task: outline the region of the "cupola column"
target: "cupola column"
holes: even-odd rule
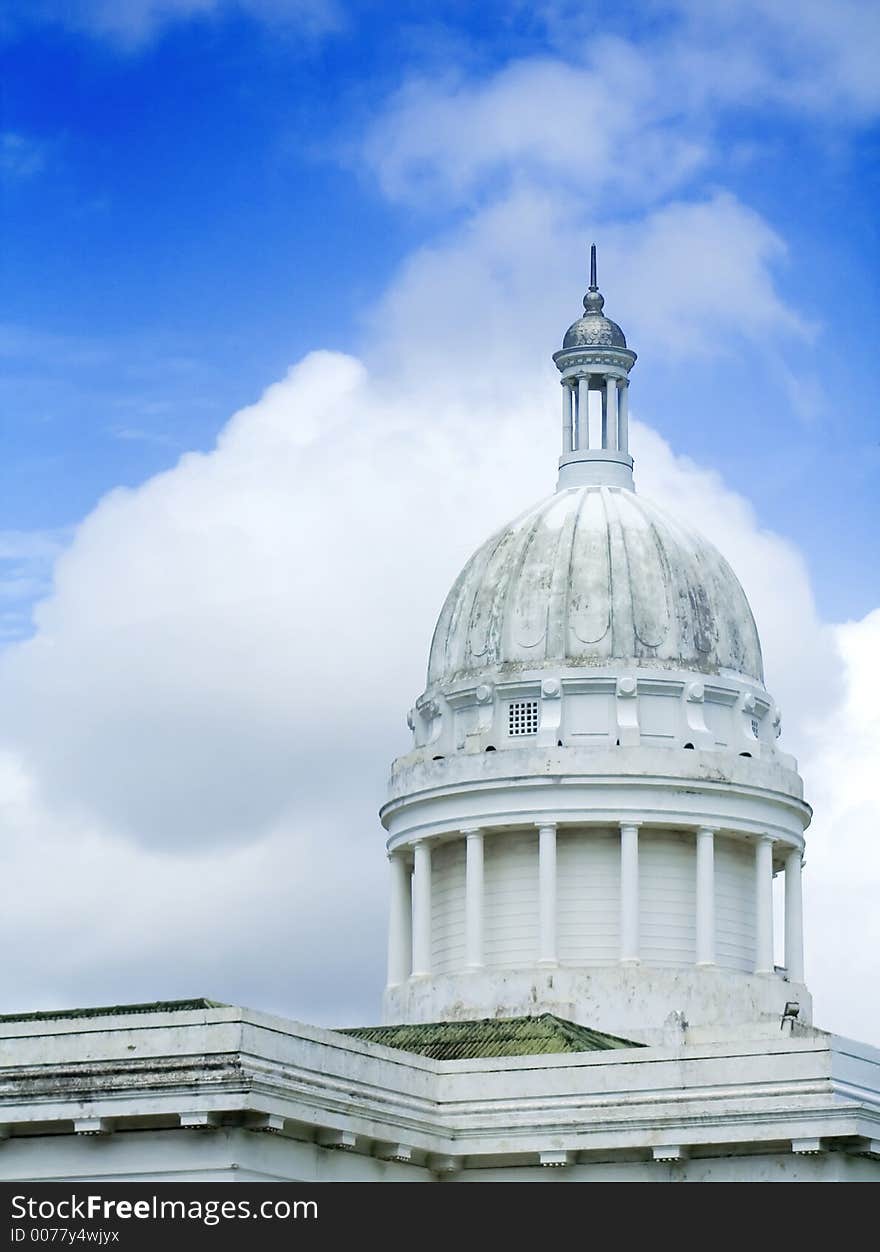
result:
[[[603,431],[602,446],[610,450],[617,450],[618,442],[618,406],[617,402],[618,390],[618,380],[612,376],[606,379],[603,412]]]
[[[391,875],[391,887],[388,958],[388,986],[395,986],[403,983],[410,977],[412,950],[412,877],[410,866],[403,853],[394,853],[389,856]]]
[[[466,841],[466,879],[465,902],[466,964],[469,969],[481,969],[484,962],[484,840],[483,831],[479,829],[464,830]]]
[[[426,840],[419,840],[414,846],[413,911],[413,977],[428,977],[431,972],[431,913],[432,903],[431,880],[431,846]]]
[[[787,854],[785,864],[785,963],[790,981],[800,983],[804,981],[802,884],[802,853],[800,849],[794,849]]]
[[[768,835],[764,835],[757,840],[755,860],[756,888],[756,952],[755,973],[774,973],[773,936],[773,896],[772,892],[773,874],[773,839]]]
[[[628,380],[623,380],[620,384],[618,395],[618,450],[628,455],[628,390],[629,384]]]
[[[539,964],[547,966],[555,966],[558,960],[557,953],[557,861],[556,824],[546,823],[538,825],[539,837]]]
[[[574,411],[572,386],[567,380],[562,383],[563,403],[563,455],[571,453],[573,446],[573,423]]]
[[[623,963],[636,963],[640,960],[639,934],[639,823],[625,823],[620,826],[621,843],[620,848],[620,958]]]
[[[575,444],[575,450],[589,449],[590,445],[589,424],[589,376],[580,376],[577,381],[578,394],[577,411],[577,434]]]
[[[696,834],[696,963],[702,966],[715,965],[715,894],[714,871],[714,832],[711,828],[700,827]]]

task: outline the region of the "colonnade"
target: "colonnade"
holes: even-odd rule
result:
[[[628,453],[628,379],[601,374],[601,388],[591,388],[601,395],[601,436],[598,448],[613,450]],[[578,450],[590,450],[589,409],[590,375],[563,380],[563,456]]]
[[[432,974],[431,949],[432,937],[431,840],[423,838],[390,854],[392,875],[388,969],[388,985],[399,985],[411,977],[428,977]],[[620,823],[619,960],[633,965],[640,961],[639,916],[639,858],[640,822]],[[715,828],[708,826],[695,827],[696,965],[709,968],[716,965],[715,880]],[[459,832],[466,842],[465,883],[465,965],[468,970],[480,970],[485,964],[484,923],[485,913],[484,830],[475,826]],[[556,823],[539,823],[536,827],[538,835],[538,947],[535,957],[537,965],[551,968],[558,964],[557,933]],[[756,930],[754,973],[774,973],[773,907],[773,837],[764,834],[755,840],[754,875]],[[790,981],[803,982],[802,851],[785,844],[785,964]]]

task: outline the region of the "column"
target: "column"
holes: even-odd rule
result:
[[[563,399],[563,456],[573,450],[573,398],[572,389],[567,381],[562,383]]]
[[[605,446],[612,450],[616,450],[618,445],[618,407],[617,403],[618,391],[616,378],[610,377],[606,379],[606,419]]]
[[[790,981],[800,983],[804,981],[803,933],[802,888],[802,853],[800,849],[793,849],[787,854],[785,862],[785,963]]]
[[[471,969],[483,968],[484,960],[484,842],[482,830],[474,828],[464,831],[466,839],[466,889],[465,896],[466,968]]]
[[[711,828],[700,827],[696,834],[696,964],[704,966],[715,965],[715,895],[714,872],[714,832]]]
[[[773,941],[773,903],[772,890],[773,870],[772,861],[773,841],[770,836],[764,835],[759,838],[756,847],[755,869],[756,873],[756,950],[755,973],[774,973]]]
[[[413,911],[413,977],[425,977],[431,974],[431,845],[425,840],[420,840],[414,846]]]
[[[621,840],[621,860],[620,864],[621,878],[620,917],[620,958],[622,962],[635,963],[639,962],[639,875],[638,852],[639,823],[625,823],[620,826]]]
[[[620,386],[618,397],[618,448],[623,452],[628,453],[628,380],[622,380]]]
[[[556,853],[556,825],[552,823],[538,824],[539,838],[539,965],[557,965],[557,876]]]
[[[575,446],[579,449],[589,449],[590,444],[589,437],[589,377],[580,377],[577,382],[578,396],[577,441]]]
[[[391,890],[389,924],[388,961],[388,986],[394,986],[402,983],[409,979],[412,953],[412,878],[408,862],[403,853],[391,853],[389,859],[391,874]]]

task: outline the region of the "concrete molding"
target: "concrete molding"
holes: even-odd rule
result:
[[[218,1114],[201,1111],[187,1111],[179,1114],[179,1125],[181,1129],[212,1130],[218,1129],[219,1121]]]
[[[463,1166],[463,1162],[461,1157],[449,1154],[437,1154],[428,1158],[428,1167],[432,1173],[444,1175],[454,1174],[460,1172]]]
[[[255,1119],[248,1124],[246,1128],[273,1134],[283,1134],[285,1127],[285,1117],[275,1114],[257,1114]]]
[[[113,1126],[108,1118],[75,1118],[73,1125],[74,1134],[82,1136],[93,1136],[112,1134]]]
[[[414,1158],[414,1151],[412,1147],[399,1143],[381,1143],[376,1146],[374,1154],[380,1159],[401,1163],[412,1163]]]
[[[320,1129],[315,1139],[320,1146],[342,1151],[353,1151],[357,1149],[358,1145],[357,1135],[350,1130],[330,1129]]]
[[[562,1150],[561,1151],[553,1150],[539,1153],[539,1164],[543,1167],[548,1168],[565,1167],[574,1163],[576,1158],[574,1153]]]

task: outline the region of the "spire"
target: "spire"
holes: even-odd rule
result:
[[[597,245],[592,242],[590,252],[590,284],[588,290],[583,299],[583,305],[586,315],[601,314],[605,303],[604,298],[598,290],[597,279]]]
[[[628,375],[637,355],[628,347],[622,329],[603,313],[605,301],[597,286],[597,246],[592,242],[590,249],[590,283],[583,300],[584,314],[568,328],[561,349],[553,358],[562,376],[563,394],[563,454],[560,460],[559,489],[588,484],[615,486],[633,490],[632,461],[628,449]]]

